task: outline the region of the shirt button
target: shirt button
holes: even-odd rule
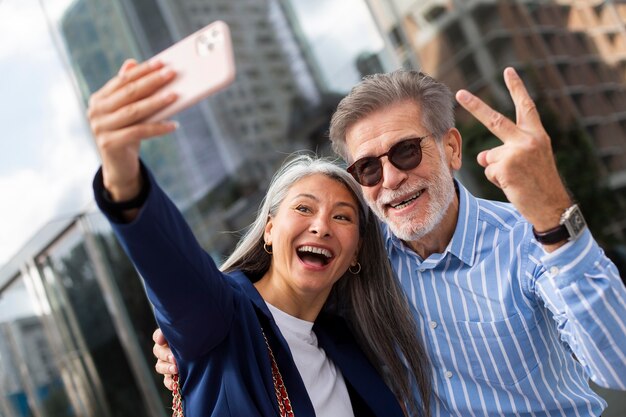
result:
[[[446,371],[444,375],[445,375],[445,377],[449,379],[452,378],[453,374],[451,371]]]
[[[550,274],[554,276],[558,275],[559,271],[559,268],[555,266],[551,266],[549,270]]]
[[[431,329],[435,329],[438,325],[436,321],[430,321],[430,324],[429,322]]]

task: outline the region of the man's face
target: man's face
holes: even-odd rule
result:
[[[372,186],[361,186],[368,203],[377,216],[388,224],[394,234],[404,241],[415,241],[430,233],[442,220],[447,213],[455,195],[452,171],[460,168],[460,137],[456,129],[452,129],[439,141],[421,124],[421,113],[419,107],[410,100],[393,105],[371,114],[354,124],[347,131],[346,138],[350,163],[367,156],[378,156],[387,152],[393,145],[406,139],[427,136],[421,143],[422,159],[420,164],[415,168],[405,171],[398,169],[390,163],[387,156],[380,158],[383,168],[383,175],[380,182]]]

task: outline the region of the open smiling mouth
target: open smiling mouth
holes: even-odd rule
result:
[[[389,204],[390,207],[397,210],[404,208],[411,204],[414,201],[421,196],[424,190],[421,190],[408,199],[400,202],[400,203],[393,205],[395,204]]]
[[[322,248],[307,245],[297,248],[297,253],[299,258],[305,263],[317,266],[324,266],[328,264],[333,257],[333,254],[329,250]]]

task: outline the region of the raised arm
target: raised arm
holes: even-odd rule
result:
[[[543,246],[543,250],[537,250],[537,268],[529,272],[533,280],[532,286],[539,298],[552,312],[561,335],[594,381],[603,386],[626,390],[626,290],[616,267],[604,254],[587,229],[576,239]],[[489,180],[502,189],[508,199],[537,231],[547,231],[559,225],[562,213],[573,204],[558,173],[552,152],[551,141],[541,122],[538,112],[522,81],[512,67],[504,70],[504,79],[516,108],[516,122],[511,121],[464,89],[456,94],[458,102],[503,142],[500,146],[481,152],[477,158]]]
[[[175,77],[175,73],[157,61],[150,61],[139,64],[132,60],[126,60],[118,74],[92,95],[89,101],[88,116],[91,128],[101,157],[103,181],[112,201],[117,202],[130,200],[138,195],[143,185],[139,167],[139,151],[142,140],[170,133],[177,127],[176,123],[170,121],[150,123],[142,123],[143,119],[175,101],[177,96],[171,94],[162,96],[154,93]],[[125,214],[128,220],[132,219],[138,210],[129,210]]]
[[[522,81],[513,68],[505,68],[504,79],[514,103],[516,111],[516,123],[510,120],[490,107],[477,97],[465,90],[460,90],[456,95],[458,102],[492,132],[496,137],[502,141],[502,145],[481,152],[477,157],[478,163],[485,168],[485,175],[490,181],[503,190],[507,198],[537,231],[542,232],[558,226],[563,212],[572,205],[572,201],[559,175],[553,155],[550,138],[542,124],[537,110]],[[565,243],[561,242],[556,244],[544,246],[547,251],[553,251]]]
[[[147,168],[143,168],[139,159],[139,151],[142,140],[167,133],[175,129],[176,124],[171,122],[145,123],[145,118],[176,100],[174,95],[160,95],[159,88],[174,78],[175,74],[157,61],[139,64],[128,60],[117,75],[91,97],[88,115],[102,161],[102,168],[94,180],[94,190],[99,207],[108,218],[117,237],[145,282],[149,299],[154,306],[157,320],[174,351],[179,357],[192,358],[205,353],[223,338],[230,326],[233,312],[233,291],[211,258],[200,246],[179,210],[160,188]],[[137,208],[129,209],[119,204],[144,196]]]

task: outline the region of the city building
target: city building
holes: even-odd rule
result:
[[[413,65],[447,83],[453,91],[464,87],[482,97],[498,109],[511,109],[512,103],[502,80],[502,70],[509,65],[515,67],[526,82],[540,109],[553,113],[560,126],[575,126],[583,131],[590,141],[589,148],[599,166],[598,185],[606,185],[617,209],[610,222],[604,221],[603,234],[623,242],[626,237],[626,68],[626,3],[615,1],[578,1],[574,0],[542,1],[514,0],[508,1],[486,0],[433,0],[421,1],[399,0],[368,0],[377,22],[407,66]],[[466,112],[460,111],[458,117],[460,126],[471,122]],[[588,151],[584,148],[579,148],[580,156]]]

